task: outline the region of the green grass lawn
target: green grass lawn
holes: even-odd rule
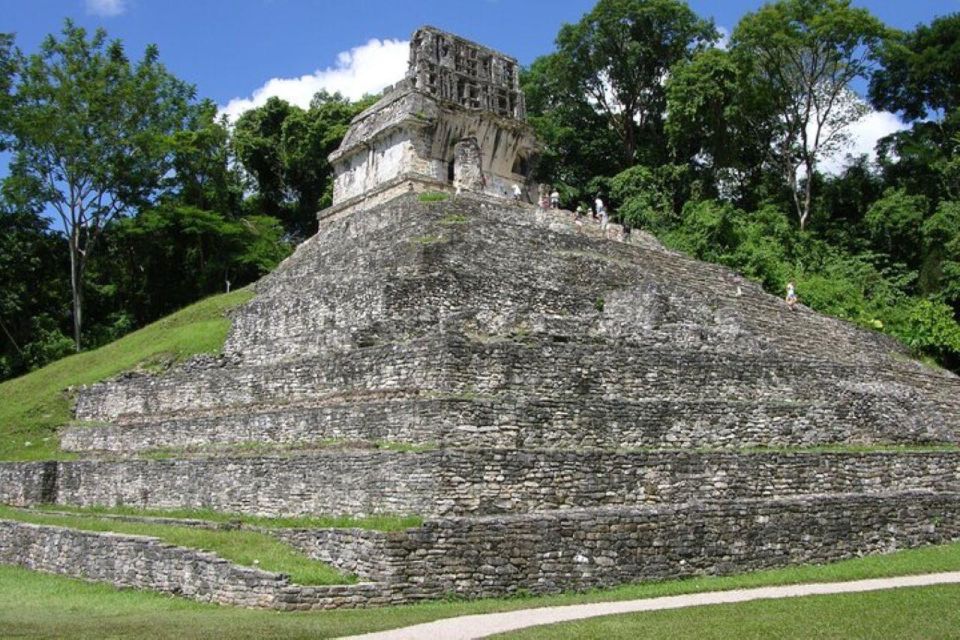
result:
[[[234,529],[214,529],[199,527],[123,521],[85,516],[62,516],[38,513],[32,513],[0,506],[0,518],[38,524],[54,525],[89,531],[122,533],[155,537],[172,544],[185,547],[209,550],[224,558],[241,565],[289,574],[294,583],[307,585],[342,584],[356,582],[354,578],[343,575],[324,563],[312,560],[289,545],[267,534],[254,531]]]
[[[148,368],[164,362],[178,361],[199,353],[218,353],[222,348],[230,325],[225,312],[248,301],[254,295],[248,288],[207,298],[101,348],[67,357],[21,377],[0,383],[0,460],[32,460],[65,458],[58,445],[57,429],[71,420],[70,401],[65,391],[68,387],[96,382],[139,366]]]
[[[705,578],[620,587],[604,591],[546,597],[433,602],[374,610],[349,610],[308,613],[283,613],[220,607],[147,592],[125,590],[0,565],[0,627],[5,637],[34,638],[171,638],[323,638],[394,628],[453,616],[598,601],[621,600],[746,587],[868,578],[956,570],[960,570],[960,543],[850,560],[822,566],[797,567],[729,577]],[[838,635],[821,637],[883,637],[944,638],[957,637],[956,611],[960,609],[960,587],[934,587],[891,592],[902,598],[911,593],[909,604],[895,604],[880,593],[807,598],[814,606],[790,602],[785,605],[802,607],[794,613],[758,613],[757,625],[747,624],[753,608],[773,603],[726,605],[674,613],[681,617],[665,620],[657,630],[665,638],[688,637],[737,638],[763,637],[810,638],[837,625]],[[866,616],[887,615],[900,619],[882,627],[879,635],[856,635],[869,632],[869,625],[852,622]],[[716,621],[685,622],[685,617],[695,620],[719,611]],[[898,633],[905,628],[912,633],[899,636],[882,634],[886,628]],[[585,634],[567,637],[599,637]]]
[[[515,640],[631,640],[668,638],[672,640],[755,640],[858,639],[911,640],[960,638],[960,584],[849,594],[827,595],[649,612],[594,618],[576,622],[537,627],[492,637]]]

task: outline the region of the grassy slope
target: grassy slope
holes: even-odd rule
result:
[[[60,526],[89,531],[106,531],[155,537],[172,544],[185,547],[210,550],[224,558],[245,566],[256,566],[265,570],[289,574],[293,582],[300,584],[342,584],[354,581],[324,564],[310,559],[290,546],[266,534],[247,530],[207,528],[109,520],[94,517],[62,516],[38,513],[29,513],[0,506],[0,518],[42,524]]]
[[[281,613],[218,607],[147,592],[124,590],[0,565],[0,628],[12,637],[129,638],[323,638],[393,628],[452,616],[587,602],[631,599],[765,585],[848,580],[960,569],[960,542],[818,566],[794,567],[739,576],[706,578],[629,586],[604,591],[536,598],[493,599],[465,602],[434,602],[375,610],[348,610],[311,613]],[[755,603],[673,612],[650,615],[660,618],[657,637],[759,637],[810,638],[822,633],[826,637],[956,637],[959,587],[935,587],[882,594],[861,594],[803,599],[814,604],[777,613],[779,604]],[[874,615],[894,633],[885,634],[886,626],[858,624],[862,617]],[[629,634],[611,637],[633,637],[634,622],[627,622]],[[831,635],[833,623],[844,632]],[[591,633],[571,637],[605,637]],[[673,633],[673,624],[684,633]],[[747,619],[756,614],[758,622]],[[647,628],[636,627],[638,634]]]
[[[0,384],[0,460],[30,460],[62,458],[55,430],[70,420],[70,402],[65,391],[68,387],[96,382],[139,366],[147,367],[171,360],[181,360],[196,353],[217,353],[221,350],[229,328],[229,321],[223,313],[251,299],[253,294],[248,288],[230,293],[211,297],[190,306],[99,349],[70,356],[19,378]]]

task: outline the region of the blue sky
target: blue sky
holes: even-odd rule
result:
[[[336,67],[339,54],[367,44],[372,39],[405,41],[418,25],[434,24],[515,56],[523,65],[550,51],[561,23],[575,21],[593,6],[593,0],[167,0],[0,0],[0,32],[16,32],[18,45],[27,52],[33,52],[46,34],[59,31],[65,16],[88,28],[105,27],[112,36],[123,40],[132,56],[138,57],[149,42],[159,45],[162,60],[173,73],[197,86],[199,94],[225,106],[232,98],[247,97],[272,78],[295,78]],[[939,15],[960,11],[960,0],[859,0],[856,4],[866,7],[888,24],[906,29]],[[760,0],[693,0],[689,5],[701,15],[713,17],[717,25],[732,30],[741,15],[760,6]],[[369,74],[381,67],[374,56]]]
[[[27,53],[34,52],[46,34],[58,32],[66,16],[90,30],[100,26],[124,42],[131,57],[138,59],[147,43],[158,44],[162,62],[177,76],[196,85],[199,96],[210,98],[233,114],[274,94],[304,105],[315,90],[328,87],[355,98],[400,79],[405,68],[407,38],[419,25],[432,24],[506,52],[525,64],[550,51],[560,24],[576,21],[593,6],[594,0],[87,0],[0,0],[0,31],[16,33],[18,46]],[[909,28],[940,15],[960,11],[960,0],[854,0],[894,27]],[[762,5],[761,0],[690,0],[690,6],[700,15],[713,18],[718,27],[730,31],[742,15]],[[897,124],[892,116],[879,114],[865,132],[862,146],[871,146],[877,135],[884,135]]]

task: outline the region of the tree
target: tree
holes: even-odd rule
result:
[[[870,97],[875,108],[898,112],[904,120],[914,123],[910,130],[895,133],[882,141],[879,156],[887,178],[892,183],[926,195],[933,202],[960,199],[960,160],[957,153],[960,148],[960,13],[934,19],[930,25],[920,25],[914,30],[891,39],[880,50],[881,67],[871,76]]]
[[[172,142],[172,173],[165,178],[163,198],[173,200],[182,205],[221,212],[229,216],[238,217],[241,212],[243,197],[243,188],[239,171],[233,158],[229,131],[225,118],[217,119],[217,107],[210,99],[191,106],[184,128],[174,134]]]
[[[592,106],[606,117],[622,144],[627,165],[639,161],[652,164],[663,151],[662,138],[663,118],[666,102],[664,83],[673,65],[689,57],[696,49],[716,40],[717,34],[711,22],[699,18],[685,3],[678,0],[602,0],[577,23],[564,25],[558,35],[556,72],[566,85],[565,95],[571,100],[588,100]],[[649,157],[638,158],[638,151],[642,146]]]
[[[156,46],[148,46],[140,63],[130,64],[120,41],[108,41],[105,31],[99,30],[88,40],[86,31],[67,20],[59,40],[51,35],[43,42],[38,53],[27,58],[14,84],[14,105],[8,127],[13,137],[12,175],[35,191],[38,203],[52,208],[60,218],[69,248],[75,349],[80,350],[83,324],[85,270],[106,225],[117,216],[130,212],[148,202],[171,165],[169,136],[182,127],[193,88],[171,76],[159,62]]]
[[[899,112],[908,120],[922,120],[933,114],[938,121],[960,104],[960,12],[934,19],[930,25],[919,25],[914,31],[889,39],[879,51],[881,66],[871,77],[869,94],[875,108]]]
[[[767,124],[773,123],[778,135],[770,152],[789,186],[800,228],[804,228],[811,213],[815,172],[820,159],[844,145],[851,125],[864,115],[867,106],[849,89],[852,80],[869,75],[878,48],[888,35],[885,27],[866,10],[850,7],[850,0],[780,0],[744,17],[732,33],[732,50],[749,81],[755,84],[756,94],[768,101]]]
[[[902,263],[913,269],[919,265],[922,236],[921,230],[924,220],[928,216],[929,204],[924,196],[910,196],[902,190],[889,190],[869,207],[864,218],[864,224],[874,247],[888,256],[895,262]]]
[[[920,275],[920,286],[924,291],[939,294],[948,303],[952,305],[955,313],[960,313],[960,202],[942,202],[934,214],[925,220],[922,226],[922,233],[926,247],[925,262]]]
[[[721,49],[709,49],[699,53],[690,60],[679,63],[672,70],[666,88],[668,117],[664,126],[670,145],[679,159],[701,158],[702,162],[717,166],[730,166],[736,161],[731,157],[736,140],[742,132],[735,128],[733,114],[740,89],[739,72],[729,52]]]
[[[60,330],[67,325],[66,307],[63,303],[68,287],[64,276],[66,263],[64,241],[60,236],[49,231],[47,221],[35,211],[3,194],[0,198],[0,380],[19,374],[63,355],[62,348],[65,341],[68,346],[72,343]]]
[[[277,219],[261,216],[235,218],[214,210],[206,210],[171,200],[133,216],[115,220],[105,232],[102,249],[92,268],[103,280],[111,283],[114,299],[109,301],[114,313],[125,314],[137,326],[142,326],[201,298],[225,290],[225,278],[232,287],[244,286],[267,273],[289,253],[289,246],[281,241],[283,230]]]
[[[313,97],[309,110],[305,110],[272,96],[263,106],[244,112],[236,122],[233,141],[237,157],[252,180],[250,186],[256,189],[253,208],[258,213],[280,219],[289,233],[296,237],[307,237],[316,231],[316,214],[319,209],[330,204],[332,193],[332,169],[326,157],[337,148],[353,117],[373,101],[370,97],[353,104],[338,94],[319,93]]]
[[[0,151],[5,150],[8,142],[6,137],[9,133],[3,125],[9,118],[13,102],[13,97],[11,93],[13,81],[18,71],[20,60],[14,45],[14,38],[13,34],[0,33]]]
[[[565,201],[583,200],[591,201],[594,194],[588,192],[588,184],[596,175],[613,175],[626,168],[622,151],[622,145],[605,117],[599,113],[581,96],[572,100],[562,76],[562,65],[557,54],[550,54],[539,58],[521,74],[521,85],[525,94],[528,121],[534,128],[537,138],[544,146],[534,169],[533,178],[555,184],[561,192]]]

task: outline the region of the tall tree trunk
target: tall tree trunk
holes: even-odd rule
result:
[[[0,318],[0,326],[16,350],[18,354],[22,357],[23,353],[13,335],[6,326]]]
[[[621,114],[623,130],[623,136],[626,156],[630,167],[636,162],[637,140],[637,136],[632,117],[627,115],[627,109]]]
[[[73,308],[73,321],[75,348],[77,352],[81,352],[82,312],[82,256],[79,250],[77,232],[75,227],[71,234],[69,242],[69,247],[71,274],[71,288]]]
[[[803,206],[800,217],[800,230],[803,231],[810,214],[812,206],[812,195],[815,166],[815,162],[812,157],[808,157],[805,161],[805,166],[807,175],[806,182],[804,186],[804,199]]]

